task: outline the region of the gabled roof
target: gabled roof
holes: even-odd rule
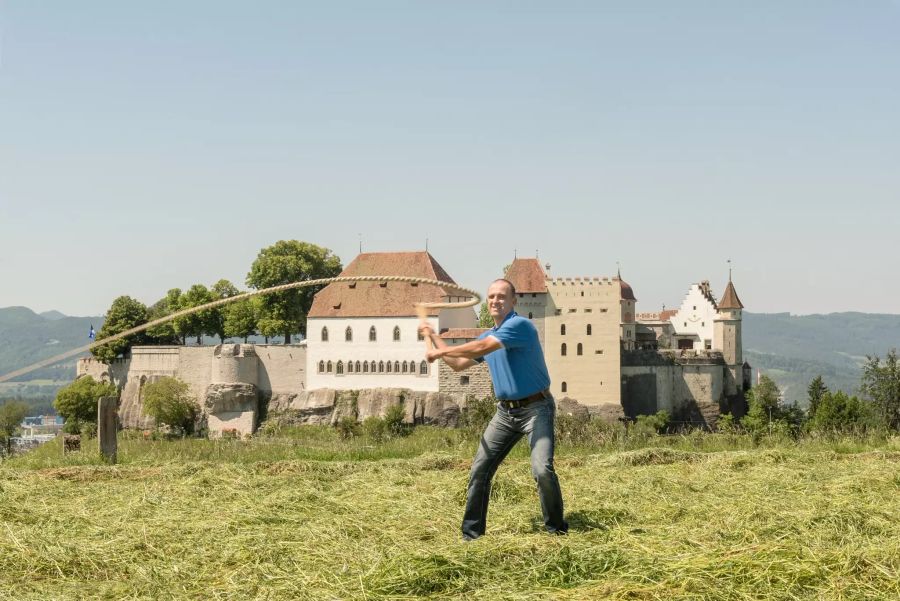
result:
[[[504,277],[506,279],[513,283],[518,293],[547,293],[547,288],[545,281],[546,275],[537,258],[516,258],[509,267]]]
[[[441,302],[447,294],[461,295],[456,291],[448,291],[432,285],[416,285],[404,282],[344,282],[330,284],[316,294],[308,315],[312,318],[331,317],[409,317],[416,316],[415,304],[421,302]],[[427,251],[406,252],[360,253],[339,275],[345,277],[359,275],[410,276],[434,279],[451,283],[456,283]],[[437,315],[437,310],[431,309],[429,315]]]
[[[744,307],[739,298],[731,281],[729,280],[722,298],[718,305],[718,309],[741,309]]]

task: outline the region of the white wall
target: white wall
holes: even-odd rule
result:
[[[308,389],[328,388],[337,389],[354,389],[400,387],[424,391],[439,391],[438,371],[434,365],[428,365],[428,376],[419,376],[419,363],[425,359],[426,342],[418,340],[418,317],[389,317],[384,318],[309,318],[307,324],[307,363],[306,380]],[[348,373],[347,364],[351,360],[355,362],[374,361],[408,362],[415,361],[416,369],[414,373]],[[333,362],[333,373],[318,373],[318,361]],[[353,328],[353,342],[345,342],[345,331],[348,325]],[[339,360],[344,362],[344,375],[336,375],[335,366]],[[369,340],[370,326],[376,326],[377,339],[374,343]],[[321,341],[321,329],[327,325],[329,337],[327,342]],[[393,341],[393,332],[395,325],[400,327],[400,342]],[[428,318],[435,332],[440,330],[438,318]]]
[[[714,321],[717,316],[717,312],[714,306],[703,294],[699,284],[693,284],[677,313],[669,319],[678,335],[695,335],[699,337],[699,342],[695,342],[695,349],[704,349],[704,341],[709,341],[712,345],[714,337]]]

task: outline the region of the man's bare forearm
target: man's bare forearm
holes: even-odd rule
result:
[[[462,371],[474,365],[474,361],[470,359],[462,357],[449,356],[443,353],[441,357],[445,363],[455,371]],[[435,349],[441,350],[454,348],[447,344],[441,337],[434,333],[431,333],[429,337]]]

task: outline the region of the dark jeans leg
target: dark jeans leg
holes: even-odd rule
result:
[[[545,528],[552,533],[566,533],[569,525],[564,519],[563,502],[559,481],[554,469],[553,461],[555,442],[554,423],[556,410],[554,401],[551,399],[539,408],[532,419],[527,423],[526,430],[531,450],[531,469],[537,485]]]
[[[465,510],[462,525],[462,533],[465,538],[477,538],[485,533],[491,480],[500,464],[523,434],[515,428],[511,420],[504,410],[498,409],[482,436],[471,470]]]

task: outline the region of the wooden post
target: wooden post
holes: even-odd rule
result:
[[[117,403],[118,399],[114,396],[108,396],[106,397],[101,397],[98,402],[98,417],[97,421],[98,429],[97,433],[100,451],[104,458],[110,463],[116,463],[117,453]]]

